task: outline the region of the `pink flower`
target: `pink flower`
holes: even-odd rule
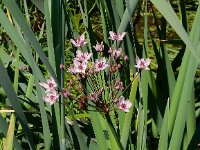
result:
[[[60,69],[64,69],[65,68],[64,64],[60,64]]]
[[[127,60],[129,59],[127,55],[125,55],[124,58],[125,61],[129,61]]]
[[[100,45],[97,41],[97,43],[96,46],[93,46],[97,52],[102,52],[104,50],[104,46],[102,41]]]
[[[79,61],[75,59],[73,65],[69,68],[69,72],[72,73],[76,74],[77,73],[81,73],[85,74],[85,72],[87,68],[87,62],[79,62]]]
[[[52,90],[48,92],[47,91],[46,96],[43,97],[44,101],[48,102],[48,104],[49,102],[51,106],[53,104],[58,100],[59,96],[59,95],[56,90]]]
[[[119,49],[115,49],[112,51],[112,55],[115,59],[119,59],[121,57],[122,53],[122,52],[121,48],[117,48]]]
[[[58,86],[57,85],[52,77],[51,78],[47,80],[47,83],[43,82],[38,83],[40,84],[41,87],[42,85],[43,89],[44,87],[47,92],[52,90],[56,90],[54,89]]]
[[[112,54],[113,51],[112,48],[109,48],[108,53],[111,54]]]
[[[145,61],[144,58],[142,58],[140,59],[137,55],[136,59],[136,63],[135,67],[139,69],[150,70],[150,68],[148,66],[150,65],[150,61],[151,61],[148,57]]]
[[[115,33],[112,31],[109,32],[110,36],[110,39],[114,41],[122,41],[124,36],[125,36],[126,32],[119,33]]]
[[[119,99],[116,100],[115,103],[119,109],[125,112],[129,112],[129,110],[132,105],[132,104],[129,100],[125,100],[124,96],[120,96]]]
[[[82,35],[75,40],[74,39],[70,39],[71,43],[75,46],[73,47],[80,47],[86,44],[88,42],[85,41],[85,37],[83,33]]]
[[[118,81],[115,82],[114,87],[116,90],[122,90],[123,88],[123,83],[118,80]]]
[[[95,61],[94,68],[95,66],[95,71],[97,72],[103,70],[110,65],[106,64],[106,60],[105,57],[103,57]]]
[[[89,60],[91,58],[92,54],[93,53],[89,53],[89,54],[86,52],[84,53],[79,50],[77,50],[76,53],[76,58],[74,58],[81,62],[85,62]]]
[[[65,88],[63,88],[62,91],[63,96],[66,98],[72,97],[71,96],[71,94],[69,90]]]

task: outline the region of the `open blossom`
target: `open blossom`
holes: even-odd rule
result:
[[[110,36],[110,39],[114,41],[122,41],[124,36],[125,36],[126,32],[119,33],[115,33],[112,31],[109,32]]]
[[[88,42],[85,41],[85,37],[83,33],[82,35],[75,40],[74,39],[70,39],[71,43],[75,46],[73,47],[80,47],[86,44]]]
[[[97,52],[101,52],[105,49],[104,48],[103,42],[99,43],[97,42],[96,46],[93,46]]]
[[[41,87],[42,85],[43,89],[44,87],[47,92],[53,90],[55,90],[57,86],[57,85],[52,77],[51,78],[47,80],[47,83],[43,82],[38,83],[40,84]]]
[[[122,52],[121,48],[116,48],[118,49],[114,49],[112,52],[112,56],[116,59],[119,59],[121,57],[122,53]]]
[[[106,64],[106,60],[105,57],[103,57],[95,61],[94,68],[95,66],[95,71],[97,72],[103,70],[110,65]]]
[[[150,65],[150,61],[151,61],[148,57],[145,61],[144,58],[142,58],[140,59],[137,55],[136,59],[136,63],[135,67],[139,69],[150,70],[150,68],[148,66]]]
[[[83,61],[85,62],[79,62],[79,61],[75,59],[73,65],[69,68],[69,72],[72,73],[76,74],[77,73],[81,73],[85,74],[85,70],[86,72],[88,62]]]
[[[52,90],[48,92],[47,92],[45,96],[43,97],[44,101],[48,102],[48,104],[49,102],[51,106],[53,104],[58,100],[59,96],[58,92],[56,90]]]
[[[86,52],[84,53],[79,50],[77,50],[76,53],[76,58],[74,58],[81,62],[86,62],[91,58],[92,54],[93,53],[89,53],[89,54]]]
[[[124,96],[120,96],[119,99],[116,100],[115,103],[119,109],[125,112],[129,112],[129,110],[132,105],[132,104],[129,100],[125,100]]]

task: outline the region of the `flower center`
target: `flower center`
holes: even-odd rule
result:
[[[126,109],[126,105],[127,104],[123,103],[121,104],[121,108]]]
[[[77,67],[81,70],[83,69],[83,66],[81,64]]]
[[[102,68],[103,67],[103,63],[101,62],[99,63],[98,64],[98,68]]]
[[[54,84],[53,83],[49,83],[49,86],[50,88],[54,86]]]

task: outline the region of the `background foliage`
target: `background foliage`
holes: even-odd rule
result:
[[[200,141],[200,118],[200,80],[199,76],[200,48],[200,9],[198,0],[182,1],[148,0],[110,0],[66,0],[33,0],[29,1],[23,0],[1,0],[0,5],[0,59],[0,149],[77,149],[147,149],[189,149],[198,149]],[[103,41],[107,50],[111,45],[109,38],[109,31],[120,32],[127,32],[125,39],[120,46],[129,57],[129,65],[124,66],[125,73],[121,76],[128,89],[122,94],[134,104],[128,113],[120,112],[106,114],[96,111],[88,111],[80,110],[78,104],[74,101],[61,97],[59,102],[51,106],[42,100],[44,92],[39,85],[40,81],[44,82],[51,76],[55,79],[60,89],[68,85],[68,80],[72,77],[59,68],[60,64],[64,64],[67,68],[72,62],[75,52],[69,40],[85,32],[88,43],[87,50],[97,56],[93,47],[97,41]],[[151,71],[143,71],[135,77],[137,71],[134,66],[136,55],[140,57],[151,58]],[[78,84],[71,92],[75,95],[79,89]]]

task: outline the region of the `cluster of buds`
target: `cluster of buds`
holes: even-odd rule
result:
[[[105,51],[103,42],[99,43],[99,42],[93,47],[96,51],[98,55],[98,59],[95,60],[93,57],[93,53],[84,52],[81,47],[87,44],[84,34],[76,39],[69,39],[74,47],[77,48],[75,58],[67,71],[73,75],[74,75],[76,79],[79,83],[81,91],[79,97],[74,97],[74,98],[78,104],[80,109],[87,109],[88,106],[95,107],[95,109],[105,113],[109,113],[112,109],[118,109],[125,112],[128,112],[132,105],[130,101],[123,96],[124,84],[120,79],[120,73],[117,71],[122,68],[123,64],[128,60],[128,56],[123,52],[121,48],[117,48],[117,43],[121,42],[126,34],[125,32],[121,33],[115,33],[110,30],[110,38],[114,43],[115,47],[110,48],[106,51],[108,51],[109,57],[104,56],[104,51]],[[47,80],[47,83],[41,82],[40,84],[45,90],[46,96],[42,97],[45,101],[50,103],[50,105],[54,104],[58,99],[61,94],[67,98],[72,98],[69,89],[63,89],[60,93],[56,88],[57,86],[52,77],[51,79]],[[136,59],[136,63],[135,67],[142,70],[149,70],[150,59],[140,59],[138,56]],[[82,83],[82,78],[88,84],[89,90],[84,87]],[[65,66],[61,63],[60,68],[64,70]],[[75,88],[71,82],[71,88]]]

